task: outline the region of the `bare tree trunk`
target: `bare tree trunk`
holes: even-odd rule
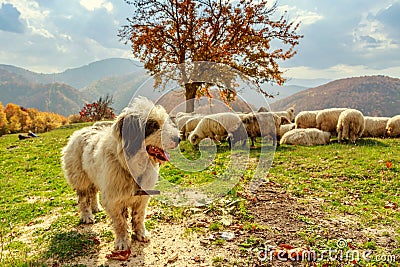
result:
[[[185,86],[186,107],[186,112],[189,113],[193,112],[194,110],[194,103],[196,95],[197,90],[201,85],[203,83],[194,82],[192,83],[186,83]]]

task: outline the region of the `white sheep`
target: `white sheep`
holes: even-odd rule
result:
[[[181,131],[183,131],[183,127],[184,127],[187,121],[195,117],[200,116],[198,115],[182,115],[184,116],[177,117],[176,120],[176,124],[177,128]]]
[[[324,145],[329,144],[330,140],[331,133],[329,132],[325,132],[315,128],[308,128],[306,129],[294,129],[287,132],[283,135],[280,141],[280,144],[303,145],[303,146]]]
[[[294,107],[291,107],[285,111],[279,111],[273,112],[277,115],[281,117],[286,117],[288,119],[289,123],[294,122],[295,114],[295,112]]]
[[[288,124],[282,124],[280,127],[280,134],[281,136],[285,134],[287,132],[293,129],[295,129],[295,123],[292,123]]]
[[[227,137],[231,137],[236,130],[242,125],[241,121],[238,115],[234,113],[226,112],[224,113],[220,113],[204,116],[200,121],[194,130],[189,134],[189,140],[193,145],[197,145],[202,139],[209,138],[213,140],[220,141]]]
[[[200,121],[201,121],[202,117],[203,116],[196,116],[198,117],[193,117],[187,121],[186,121],[185,125],[182,128],[182,136],[184,139],[182,140],[186,140],[191,132],[195,129]]]
[[[391,137],[400,137],[400,115],[396,115],[388,120],[386,128],[386,136]]]
[[[246,131],[252,142],[251,146],[254,146],[254,144],[256,137],[271,137],[273,141],[273,145],[276,145],[278,143],[275,141],[279,140],[280,135],[281,117],[272,112],[258,112],[260,113],[248,114],[244,117],[243,117],[242,121],[245,127]]]
[[[390,118],[388,117],[375,117],[365,116],[364,119],[365,123],[365,127],[363,132],[362,137],[385,137],[386,131],[386,127],[387,123]]]
[[[338,142],[341,142],[344,138],[348,138],[354,144],[356,140],[361,137],[365,127],[364,118],[363,114],[359,110],[353,109],[347,109],[341,113],[338,119],[337,129],[338,137]]]
[[[316,128],[323,131],[327,132],[331,132],[332,134],[336,134],[338,120],[340,115],[347,108],[332,108],[328,109],[321,110],[317,113],[316,120]]]
[[[317,115],[319,111],[320,110],[316,110],[314,111],[302,111],[297,114],[295,118],[295,128],[301,129],[310,128],[316,128],[317,123],[316,120]]]
[[[98,121],[94,123],[93,126],[98,127],[106,127],[110,126],[115,122],[113,121]]]
[[[195,115],[195,112],[189,112],[191,113],[183,112],[177,112],[175,116],[177,118],[179,118],[185,116],[191,116]]]

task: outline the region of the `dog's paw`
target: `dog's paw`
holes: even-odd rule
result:
[[[128,250],[130,247],[130,243],[129,239],[124,237],[125,238],[118,238],[118,236],[115,240],[115,244],[114,246],[115,250]]]
[[[136,239],[141,242],[148,242],[150,241],[150,237],[149,233],[145,230],[143,231],[136,231]]]
[[[102,209],[98,204],[97,206],[93,206],[92,209],[92,213],[97,213],[102,211]]]
[[[93,224],[95,221],[94,216],[91,214],[87,213],[85,214],[81,214],[81,218],[80,219],[82,223],[87,224]]]

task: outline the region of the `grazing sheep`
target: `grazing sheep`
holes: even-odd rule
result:
[[[291,123],[289,124],[282,124],[280,127],[280,135],[282,136],[287,132],[293,129],[295,129],[295,123]]]
[[[344,138],[348,138],[354,144],[356,140],[361,137],[365,127],[364,118],[363,114],[359,110],[353,109],[347,109],[341,113],[338,120],[337,128],[338,138],[338,142],[341,142]]]
[[[330,132],[325,132],[315,128],[309,128],[305,129],[294,129],[287,132],[283,135],[280,141],[280,144],[303,145],[303,146],[322,145],[328,144],[330,141],[330,136],[331,136]]]
[[[185,116],[181,116],[176,118],[176,122],[177,128],[181,131],[183,131],[183,127],[184,127],[187,121],[195,117],[200,116],[198,115],[183,115]]]
[[[286,117],[288,119],[289,123],[294,122],[295,115],[294,112],[295,112],[294,107],[291,107],[285,111],[279,111],[273,112],[277,115],[281,117]]]
[[[364,133],[363,131],[362,137],[385,137],[386,131],[386,127],[387,123],[390,118],[388,117],[373,117],[365,116],[364,118],[365,124]]]
[[[194,117],[190,119],[187,121],[186,122],[182,129],[182,134],[183,140],[186,140],[191,132],[195,129],[200,121],[201,121],[202,117],[200,116],[196,117]]]
[[[232,137],[234,132],[241,126],[241,121],[238,115],[234,113],[227,112],[223,113],[220,113],[204,116],[200,121],[196,127],[190,134],[188,138],[193,145],[197,145],[202,139],[209,138],[218,141],[222,140],[226,137]]]
[[[332,108],[328,109],[321,110],[317,113],[316,120],[316,128],[323,131],[327,132],[331,132],[331,133],[336,135],[336,131],[337,127],[338,119],[340,115],[347,108]]]
[[[249,114],[242,119],[244,125],[248,135],[251,139],[252,144],[250,145],[254,147],[254,144],[256,137],[267,137],[267,136],[271,137],[273,141],[273,145],[277,145],[277,140],[279,140],[280,134],[281,117],[272,112],[259,112],[261,113]]]
[[[299,129],[312,128],[316,128],[317,123],[316,122],[316,117],[319,110],[315,110],[317,111],[302,111],[296,115],[295,120],[295,128]]]
[[[391,137],[399,137],[400,135],[400,115],[396,115],[388,120],[386,128],[386,136]]]

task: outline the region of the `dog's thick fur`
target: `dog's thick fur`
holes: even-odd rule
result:
[[[158,178],[159,164],[164,161],[150,154],[146,148],[150,146],[158,148],[169,149],[176,147],[179,142],[179,132],[168,116],[164,108],[160,106],[154,106],[152,102],[145,98],[141,97],[135,99],[131,105],[122,112],[111,126],[107,127],[100,125],[83,128],[75,132],[62,152],[62,165],[67,181],[77,193],[81,219],[83,223],[94,223],[93,212],[99,211],[97,192],[101,192],[101,202],[107,213],[111,217],[115,233],[115,250],[127,250],[130,246],[127,220],[130,209],[132,221],[132,229],[136,234],[136,238],[140,241],[149,241],[144,224],[145,211],[149,199],[148,195],[141,196],[135,195],[138,189],[152,189]]]

